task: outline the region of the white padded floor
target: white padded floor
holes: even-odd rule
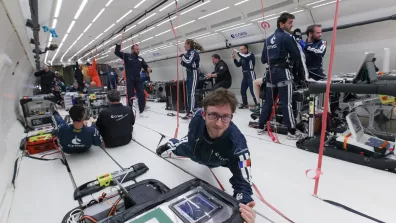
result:
[[[316,169],[318,155],[300,150],[294,147],[295,142],[286,140],[284,136],[278,135],[282,144],[274,144],[267,135],[258,137],[255,130],[248,127],[248,123],[250,115],[247,110],[238,110],[233,121],[241,130],[245,134],[251,154],[253,165],[253,179],[266,200],[296,222],[373,222],[367,219],[328,204],[312,196],[314,181],[309,179],[305,175],[306,169]],[[66,169],[59,161],[44,162],[24,158],[21,163],[17,184],[9,219],[9,223],[30,222],[59,222],[67,212],[78,205],[72,198],[73,187]],[[396,182],[396,175],[330,158],[324,156],[322,169],[324,173],[321,178],[319,190],[319,197],[338,202],[386,222],[395,222],[394,215],[394,203],[396,196],[392,189]],[[147,112],[148,118],[138,118],[133,133],[133,138],[148,149],[133,141],[127,145],[119,148],[107,149],[109,154],[125,168],[139,162],[144,163],[151,169],[136,180],[140,181],[144,179],[153,178],[161,181],[171,188],[193,178],[192,176],[153,154],[161,138],[159,132],[168,137],[174,136],[176,124],[176,118],[167,116],[164,103],[149,103],[151,110]],[[104,173],[120,169],[105,152],[98,147],[92,147],[88,153],[84,154],[66,156],[77,185],[87,182]],[[172,163],[200,178],[216,186],[216,181],[207,168],[186,159],[167,159]],[[255,210],[264,215],[276,223],[286,221],[266,206],[255,196],[256,204]],[[216,168],[214,172],[225,187],[227,192],[232,194],[232,188],[228,181],[232,174],[225,168]],[[180,124],[178,138],[187,135],[188,121],[180,120]],[[264,218],[258,217],[257,222],[267,222]]]

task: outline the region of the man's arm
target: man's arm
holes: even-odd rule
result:
[[[151,70],[148,65],[143,58],[141,58],[142,60],[142,66],[143,70],[147,72],[147,73],[151,72]]]
[[[268,61],[267,48],[266,44],[266,40],[264,40],[264,44],[262,52],[261,60],[262,64],[266,64]]]
[[[259,78],[261,79],[258,79],[254,80],[253,85],[255,97],[258,99],[261,97],[259,97],[260,93],[260,89],[262,84],[265,84],[263,80],[264,79]]]
[[[309,51],[321,56],[324,56],[325,55],[327,46],[327,42],[325,40],[321,40],[320,44],[315,45],[315,47],[310,46],[308,48],[307,46],[307,51]]]
[[[254,69],[255,65],[255,56],[252,52],[250,57],[252,62],[253,67],[251,68]]]
[[[121,45],[117,44],[116,43],[115,52],[114,50],[115,55],[122,59],[124,59],[124,54],[125,53],[121,52]]]
[[[98,130],[101,135],[104,129],[104,111],[101,111],[97,119],[96,123],[96,127]]]
[[[236,59],[234,59],[234,63],[237,67],[241,67],[241,65],[240,61],[239,61]]]
[[[34,73],[35,77],[39,77],[43,75],[43,70],[39,70],[41,71],[38,71]]]
[[[99,132],[96,128],[94,128],[93,137],[93,145],[97,146],[101,146],[102,144],[102,139]]]
[[[286,50],[290,55],[292,60],[295,61],[301,61],[301,56],[300,51],[298,48],[297,44],[299,44],[295,41],[294,37],[288,34],[285,34],[287,35],[283,37],[284,39],[285,46]]]
[[[215,77],[221,77],[226,73],[229,71],[227,64],[224,62],[223,61],[220,65],[219,71],[218,72],[214,72],[211,74],[215,74]]]
[[[229,168],[233,175],[230,179],[230,183],[231,183],[234,190],[234,194],[233,195],[240,203],[247,204],[253,201],[252,196],[253,192],[251,187],[252,183],[251,178],[251,165],[250,154],[247,147],[246,143],[240,143],[240,145],[244,145],[245,148],[238,146],[235,151],[233,159],[229,162]]]

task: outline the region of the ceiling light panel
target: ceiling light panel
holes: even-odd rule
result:
[[[72,29],[76,21],[74,20],[73,20],[70,25],[67,31],[67,33],[71,33],[70,32]]]
[[[95,36],[95,41],[97,39],[105,33],[103,33],[99,34],[96,38]]]
[[[237,26],[245,24],[244,22],[242,23],[236,24],[231,26],[219,29],[214,32],[216,32],[231,28]]]
[[[316,8],[324,6],[335,3],[337,1],[332,1],[330,2],[329,2],[318,5],[313,6],[312,8]],[[341,2],[342,0],[339,1]]]
[[[51,29],[52,28],[55,29],[57,24],[57,19],[54,19],[52,25]]]
[[[157,14],[155,13],[154,13],[149,16],[145,18],[139,22],[137,23],[140,24],[153,16]]]
[[[155,37],[150,37],[148,38],[141,41],[142,42],[144,42],[154,38]],[[137,42],[136,44],[138,44]],[[139,43],[140,43],[140,42],[139,41]]]
[[[105,7],[109,6],[112,2],[114,0],[109,0],[105,6]]]
[[[115,39],[119,37],[120,35],[121,37],[121,34],[117,34],[117,35],[113,37],[113,38],[109,40],[104,43],[105,45],[110,42],[110,41]]]
[[[244,0],[242,1],[241,1],[235,4],[235,6],[242,4],[249,1],[250,0]]]
[[[115,22],[118,23],[119,22],[129,14],[133,11],[131,10],[128,11],[128,12],[124,14],[121,18],[120,18]]]
[[[89,0],[83,0],[80,6],[75,15],[74,19],[77,20],[81,13],[85,7],[88,1]]]
[[[103,8],[95,17],[92,22],[93,24],[105,10],[105,8]]]
[[[163,24],[172,20],[178,17],[176,16],[173,17],[162,22],[157,25],[157,27],[163,25]]]
[[[141,35],[145,33],[154,29],[156,27],[152,27],[139,33]]]
[[[214,33],[209,35],[199,37],[195,39],[200,39],[204,38],[215,35],[218,33]]]
[[[224,30],[221,32],[226,32],[236,29],[248,26],[253,25],[251,24],[252,23],[248,24],[236,27]]]
[[[192,37],[190,38],[192,39],[202,36],[210,34],[210,32],[202,34]]]
[[[156,37],[162,35],[171,31],[171,29],[168,30],[163,32],[155,35]]]
[[[110,29],[116,24],[114,23],[105,30],[103,31],[106,32]]]
[[[141,0],[134,8],[136,9],[137,8],[143,3],[147,0]]]
[[[319,3],[324,1],[326,0],[318,0],[320,1],[316,1],[308,4],[305,6],[308,6]]]
[[[127,32],[133,28],[137,26],[135,25],[132,26],[125,30],[125,32]]]
[[[208,14],[204,16],[198,18],[198,19],[202,19],[215,14],[228,9],[231,7],[226,7],[224,8],[223,8],[214,12]]]
[[[179,14],[182,15],[191,11],[206,4],[210,2],[211,1],[207,1],[205,2],[204,2],[198,5],[187,10],[182,12],[182,13]]]
[[[184,26],[192,23],[196,21],[194,20],[191,21],[186,23],[185,23],[174,28],[175,29],[177,29]]]
[[[273,16],[276,16],[276,14],[272,14],[262,17],[252,20],[251,21],[263,20],[261,19],[271,17]]]
[[[63,37],[62,42],[62,43],[66,40],[69,34],[67,34]]]
[[[295,14],[305,11],[303,10],[300,10],[292,12],[289,14]]]
[[[62,0],[57,0],[57,3],[54,16],[56,19],[59,15],[62,3]]]
[[[92,23],[90,23],[85,29],[83,32],[84,33],[91,27]]]
[[[174,3],[178,0],[172,1],[174,0],[171,0],[171,3],[170,3],[159,10],[159,12],[163,11],[164,10],[170,6],[174,4],[176,4]]]

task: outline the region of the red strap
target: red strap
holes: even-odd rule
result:
[[[217,177],[214,173],[210,167],[209,169],[210,171],[214,177],[222,191],[225,191],[225,189]]]
[[[276,114],[276,108],[279,98],[279,94],[273,104],[273,107],[271,115],[268,122],[267,123],[267,130],[268,134],[272,141],[280,144],[278,137],[272,133],[271,125],[271,121]],[[277,132],[277,129],[275,124],[275,132]]]
[[[255,184],[253,183],[252,185],[260,200],[266,205],[278,214],[288,221],[292,223],[294,223],[294,222],[281,212],[265,200]]]

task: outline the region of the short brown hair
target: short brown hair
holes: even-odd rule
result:
[[[208,106],[217,106],[230,105],[233,114],[236,110],[236,109],[238,102],[234,93],[224,88],[218,88],[206,96],[203,101],[203,106],[205,111],[207,110]]]
[[[319,24],[313,24],[315,25],[311,25],[307,27],[306,33],[307,37],[309,37],[309,33],[314,33],[315,32],[315,28],[317,27],[321,28],[322,26]]]

